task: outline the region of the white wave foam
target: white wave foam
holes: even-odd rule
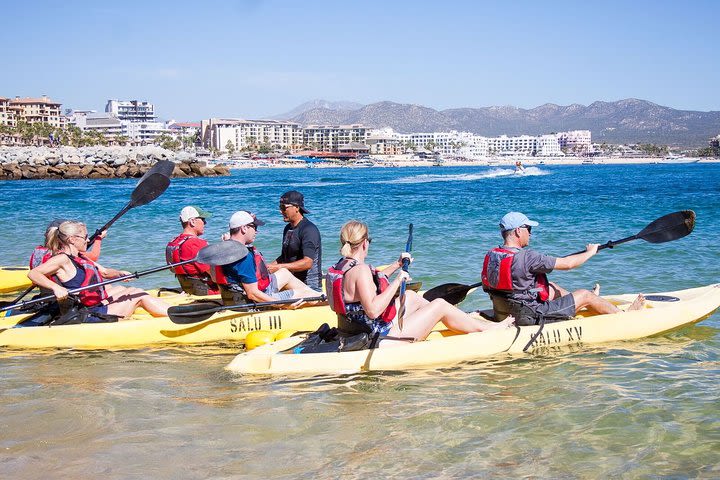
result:
[[[409,184],[439,182],[472,181],[501,177],[521,176],[516,174],[514,169],[502,168],[496,168],[491,170],[480,173],[472,173],[448,175],[432,174],[426,174],[387,180],[380,180],[371,183],[388,184]],[[536,167],[527,167],[523,176],[536,176],[550,174],[547,172],[543,171]]]

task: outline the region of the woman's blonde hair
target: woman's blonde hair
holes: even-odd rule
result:
[[[358,247],[365,239],[369,238],[369,232],[368,227],[365,223],[355,220],[351,220],[344,224],[340,232],[340,239],[341,247],[340,252],[342,256],[346,257],[351,255],[352,251]]]
[[[61,251],[64,246],[68,245],[70,237],[75,236],[79,236],[83,231],[87,232],[86,226],[81,222],[72,220],[63,222],[56,228],[52,228],[48,230],[46,239],[47,241],[47,247],[55,254]]]

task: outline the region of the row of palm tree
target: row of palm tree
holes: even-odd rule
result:
[[[63,127],[56,127],[46,123],[30,123],[23,121],[18,121],[16,126],[0,125],[0,144],[8,143],[34,146],[51,145],[49,146],[61,145],[78,147],[87,146],[118,145],[129,145],[133,141],[125,135],[107,136],[103,131],[95,130],[84,131],[75,125],[70,125]],[[176,139],[164,134],[155,139],[153,143],[170,150],[176,151],[182,148],[190,148],[197,144],[199,134],[181,137]]]

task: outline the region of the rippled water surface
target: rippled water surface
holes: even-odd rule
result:
[[[0,478],[98,478],[379,477],[406,477],[717,478],[720,474],[720,334],[720,314],[697,325],[656,338],[521,357],[503,357],[430,371],[307,378],[258,378],[229,375],[222,369],[239,350],[233,344],[106,352],[0,352]],[[720,164],[675,165],[538,167],[522,178],[503,168],[327,169],[237,171],[229,178],[174,180],[169,190],[152,204],[131,210],[112,229],[103,246],[102,264],[136,271],[162,264],[164,244],[179,231],[177,215],[184,204],[196,204],[215,213],[207,228],[207,238],[218,239],[232,211],[250,208],[269,223],[259,231],[258,244],[271,259],[278,251],[283,224],[276,206],[279,195],[292,187],[302,191],[324,238],[325,268],[337,257],[339,226],[352,217],[369,222],[373,238],[371,261],[386,264],[404,248],[408,222],[415,225],[413,277],[428,286],[452,281],[467,283],[477,281],[483,252],[498,242],[497,221],[507,210],[519,209],[542,223],[533,233],[533,246],[558,256],[579,250],[588,242],[603,242],[633,235],[661,214],[692,208],[699,215],[693,235],[659,246],[637,241],[604,251],[576,271],[554,273],[552,279],[572,289],[600,283],[606,293],[665,291],[719,282]],[[134,181],[0,181],[4,223],[0,238],[5,248],[4,265],[24,264],[49,220],[56,216],[82,218],[94,229],[107,221],[127,203]],[[135,282],[142,287],[172,286],[172,277],[162,272]],[[462,307],[488,307],[484,294],[475,292]]]

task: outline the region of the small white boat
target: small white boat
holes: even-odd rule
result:
[[[670,154],[664,157],[661,163],[672,164],[681,164],[692,163],[696,163],[700,160],[697,158],[690,158],[679,155]]]

